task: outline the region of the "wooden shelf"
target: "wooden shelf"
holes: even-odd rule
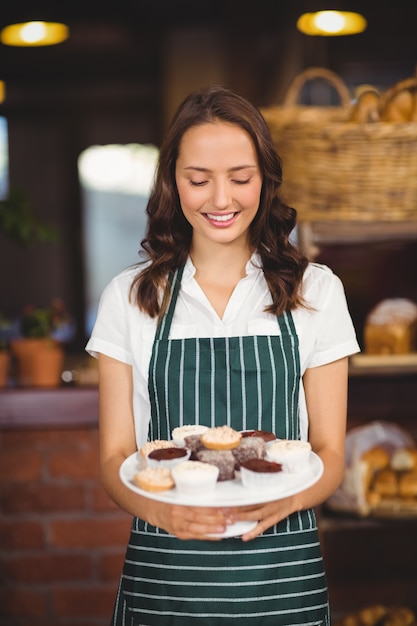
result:
[[[411,374],[417,374],[417,353],[393,355],[373,355],[362,353],[350,356],[349,363],[349,375],[352,376],[399,376]]]
[[[299,246],[309,258],[313,258],[317,255],[318,249],[321,245],[342,244],[357,244],[374,242],[399,241],[417,240],[417,219],[412,221],[373,222],[363,221],[354,221],[350,222],[342,221],[310,222],[299,222],[298,227],[298,238]]]

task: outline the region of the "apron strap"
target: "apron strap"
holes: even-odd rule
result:
[[[173,272],[171,272],[168,278],[170,291],[171,291],[170,299],[166,313],[158,323],[155,339],[158,340],[163,339],[167,340],[168,339],[174,313],[177,299],[181,284],[182,277],[184,270],[184,265]]]

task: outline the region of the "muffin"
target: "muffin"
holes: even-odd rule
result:
[[[145,443],[140,449],[140,453],[143,459],[147,459],[148,455],[150,452],[158,449],[162,449],[176,447],[173,441],[163,440],[153,440]]]
[[[241,433],[243,438],[258,437],[262,438],[266,444],[268,444],[276,440],[276,436],[273,432],[262,430],[246,430]]]
[[[147,465],[150,467],[164,467],[171,470],[177,463],[185,461],[189,459],[191,451],[184,448],[170,447],[157,449],[150,452],[147,457]]]
[[[218,427],[210,428],[201,435],[201,441],[206,448],[214,450],[230,450],[238,446],[242,437],[241,433],[226,425]]]
[[[300,472],[306,469],[309,460],[311,449],[311,445],[308,441],[292,440],[286,440],[282,439],[275,442],[268,446],[266,453],[266,458],[271,461],[282,464],[284,471],[292,473]]]
[[[173,488],[175,484],[169,469],[163,468],[154,468],[148,467],[136,473],[133,478],[133,481],[135,485],[144,490],[152,492],[159,492],[168,490]]]
[[[213,491],[216,485],[219,473],[218,467],[209,464],[196,461],[184,461],[176,465],[172,470],[172,475],[175,485],[179,492],[187,494],[200,495],[204,496]]]
[[[175,444],[180,447],[184,447],[186,444],[185,439],[191,436],[196,435],[200,435],[207,431],[209,427],[201,425],[195,424],[193,425],[186,425],[179,427],[173,429],[172,434],[172,438]]]
[[[269,489],[280,485],[285,477],[285,473],[283,471],[282,465],[265,459],[251,459],[240,465],[240,472],[241,480],[244,487],[250,489]]]
[[[196,459],[201,462],[214,465],[219,469],[218,481],[222,481],[234,479],[235,465],[236,463],[235,458],[231,450],[217,450],[201,449],[196,455]]]

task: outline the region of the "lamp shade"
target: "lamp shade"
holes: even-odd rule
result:
[[[33,22],[18,23],[7,26],[0,32],[0,40],[3,44],[13,46],[41,46],[54,45],[65,41],[69,36],[69,29],[65,24],[54,22],[32,21]]]
[[[303,33],[308,35],[331,36],[335,36],[357,34],[364,31],[367,25],[366,19],[358,13],[342,11],[332,11],[320,11],[313,13],[306,13],[300,16],[297,22],[297,28]]]

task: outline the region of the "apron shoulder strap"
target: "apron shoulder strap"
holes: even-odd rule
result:
[[[166,312],[158,324],[155,339],[159,340],[162,339],[168,339],[171,325],[180,288],[184,267],[182,267],[172,272],[171,272],[168,278],[169,286],[171,291],[170,300]]]

